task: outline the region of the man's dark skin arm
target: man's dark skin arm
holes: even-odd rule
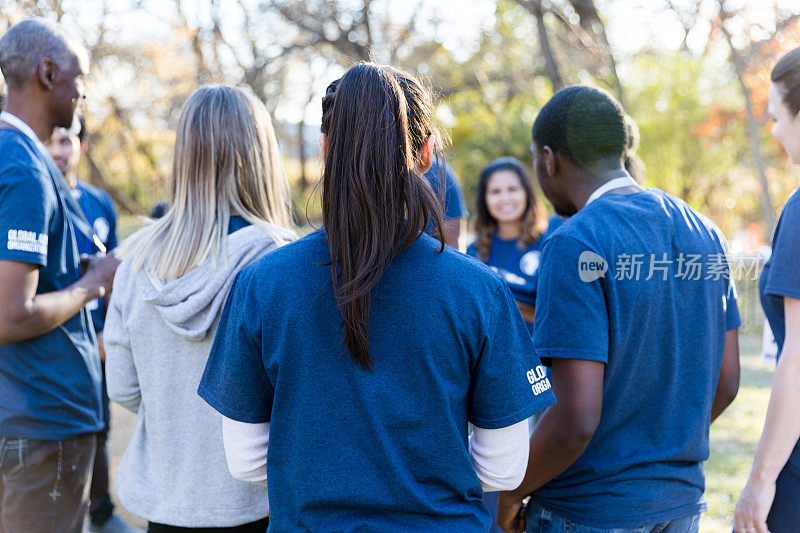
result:
[[[522,531],[517,516],[522,507],[522,500],[530,494],[568,469],[583,453],[594,435],[600,421],[603,399],[603,382],[605,365],[599,362],[573,359],[552,359],[553,390],[558,402],[546,410],[538,423],[531,439],[527,471],[521,485],[514,491],[498,493],[498,525],[506,531]]]
[[[712,407],[711,416],[711,421],[715,421],[733,401],[738,393],[740,381],[740,369],[738,335],[738,329],[727,331],[722,364],[718,385]]]
[[[0,259],[0,339],[0,345],[23,341],[40,336],[56,328],[78,313],[88,302],[109,292],[113,281],[113,277],[119,262],[114,256],[92,258],[85,275],[76,282],[62,290],[43,294],[36,294],[39,278],[39,266],[32,264]]]

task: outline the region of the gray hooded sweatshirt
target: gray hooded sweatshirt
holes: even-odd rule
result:
[[[227,260],[215,266],[210,260],[176,280],[166,282],[152,277],[144,270],[133,272],[129,261],[123,260],[116,274],[104,332],[108,393],[111,400],[138,414],[136,426],[117,473],[115,489],[124,508],[150,521],[184,527],[227,527],[260,520],[269,514],[267,487],[236,480],[229,474],[222,439],[222,416],[198,397],[197,390],[210,350],[224,303],[236,273],[242,268],[281,244],[296,238],[289,230],[273,227],[270,232],[278,238],[279,243],[262,228],[250,226],[232,233],[227,239]]]

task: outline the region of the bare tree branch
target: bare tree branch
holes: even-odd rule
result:
[[[538,32],[540,49],[545,59],[546,71],[554,92],[559,91],[564,85],[560,70],[551,48],[544,18],[544,11],[541,0],[516,0],[516,2],[530,12],[536,20]]]
[[[762,189],[762,208],[765,235],[770,232],[775,222],[775,214],[766,177],[758,125],[753,109],[751,93],[744,80],[745,62],[737,49],[734,45],[732,36],[726,26],[726,22],[735,15],[727,9],[726,0],[718,0],[719,6],[719,26],[730,49],[730,59],[735,71],[742,95],[745,99],[747,132],[750,142],[754,166]]]

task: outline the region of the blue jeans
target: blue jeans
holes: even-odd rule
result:
[[[796,446],[789,460],[779,475],[776,482],[776,494],[767,519],[768,528],[773,533],[796,533],[800,527],[800,466],[800,441]]]
[[[579,524],[559,516],[547,509],[531,501],[526,510],[526,533],[697,533],[699,529],[700,514],[692,515],[653,525],[627,528],[601,528]]]
[[[498,493],[496,492],[485,492],[483,495],[483,500],[484,504],[488,507],[491,513],[492,517],[492,524],[489,529],[487,533],[503,533],[502,529],[497,525],[496,516],[497,511]]]

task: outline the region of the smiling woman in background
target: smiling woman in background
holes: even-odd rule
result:
[[[543,205],[535,193],[530,177],[521,163],[512,157],[503,157],[493,161],[484,167],[480,175],[476,205],[476,220],[475,225],[476,241],[468,247],[467,253],[477,258],[498,272],[506,281],[529,328],[532,328],[538,279],[537,274],[545,232],[548,228]],[[555,218],[551,224],[555,228],[561,219]]]

